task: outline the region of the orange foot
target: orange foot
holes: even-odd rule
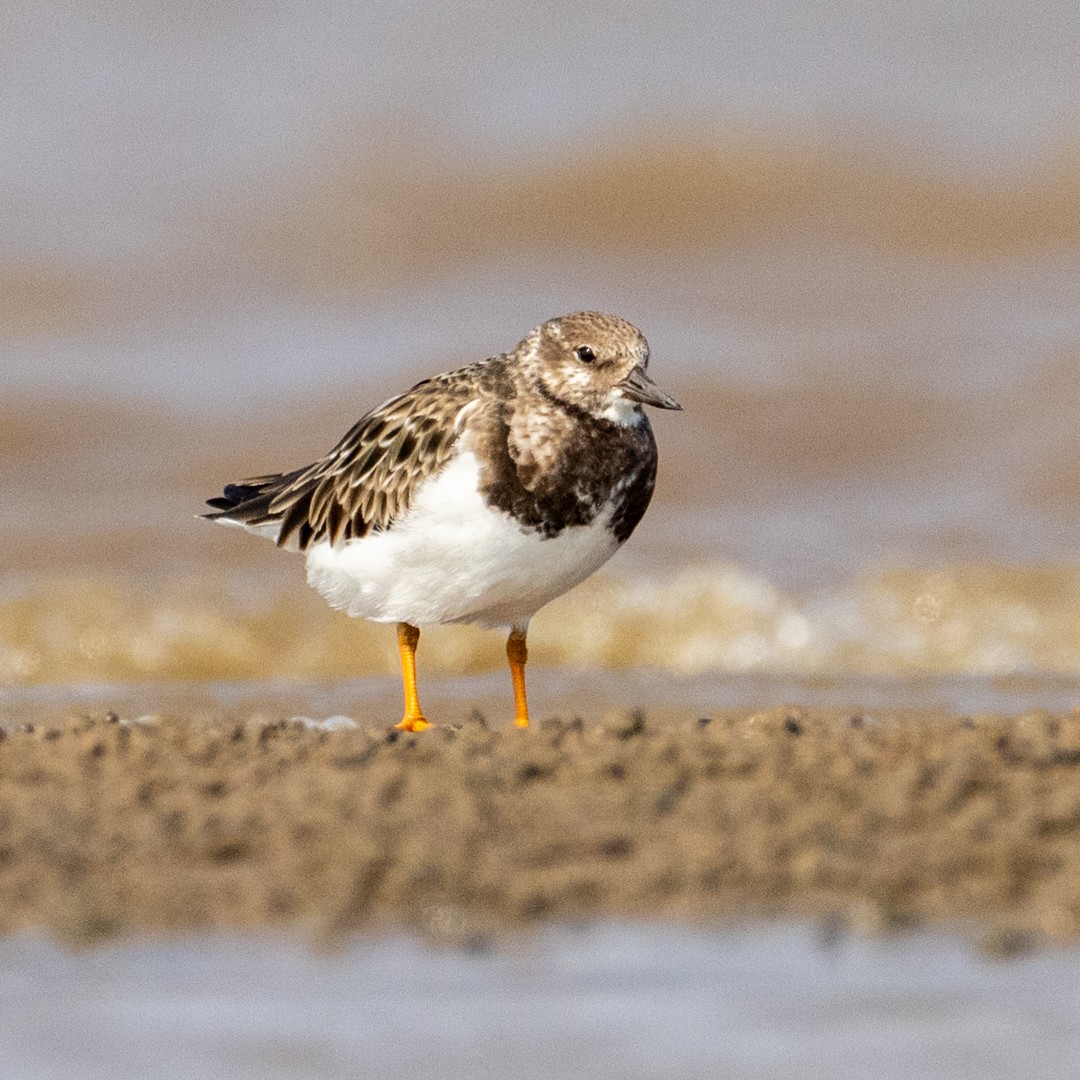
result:
[[[431,724],[423,715],[417,714],[415,715],[406,715],[395,727],[399,729],[411,732],[421,732],[431,727]]]

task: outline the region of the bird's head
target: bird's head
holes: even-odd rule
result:
[[[641,405],[647,404],[666,409],[681,409],[680,405],[653,383],[646,373],[650,349],[645,338],[632,324],[618,317],[594,312],[578,312],[547,321],[530,333],[515,349],[528,379],[542,393],[562,403],[582,409],[594,416],[627,425],[641,422]]]

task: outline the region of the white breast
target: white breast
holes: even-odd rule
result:
[[[334,607],[374,621],[425,624],[475,621],[490,626],[523,625],[539,608],[591,575],[619,547],[608,526],[612,510],[604,510],[591,525],[570,527],[548,540],[535,531],[524,531],[507,513],[488,507],[478,491],[479,466],[472,452],[460,452],[440,473],[420,486],[408,513],[396,521],[390,530],[334,546],[325,541],[314,544],[307,556],[308,582]]]

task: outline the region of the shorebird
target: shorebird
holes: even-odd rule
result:
[[[642,405],[680,410],[681,406],[648,377],[649,344],[635,327],[618,317],[581,311],[542,323],[508,352],[423,381],[363,416],[326,456],[305,467],[228,484],[206,518],[268,537],[281,547],[306,553],[308,582],[336,609],[377,622],[396,623],[406,705],[399,728],[417,732],[429,726],[418,699],[415,655],[422,625],[471,622],[510,629],[506,649],[512,677],[516,725],[529,726],[525,673],[528,622],[540,608],[585,579],[610,558],[638,525],[652,497],[657,465],[656,442]]]

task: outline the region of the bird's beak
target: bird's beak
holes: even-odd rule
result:
[[[651,380],[641,366],[635,366],[631,372],[616,385],[623,391],[624,396],[631,400],[669,410],[681,410],[682,406],[678,402],[663,391]]]

